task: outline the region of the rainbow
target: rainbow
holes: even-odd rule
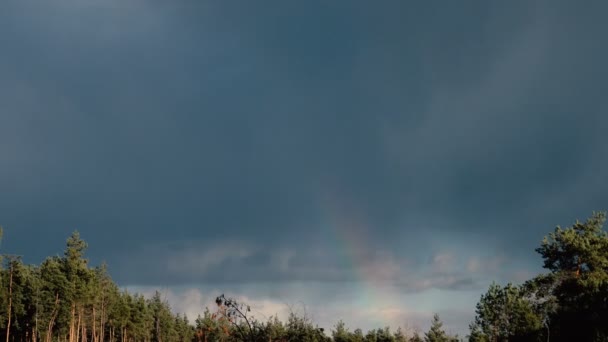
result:
[[[356,279],[356,297],[352,303],[355,308],[377,312],[373,317],[365,317],[371,319],[370,323],[379,328],[389,325],[389,316],[381,314],[392,310],[382,310],[382,308],[391,305],[391,298],[386,298],[386,291],[381,288],[387,275],[387,271],[382,264],[374,263],[376,251],[370,248],[370,229],[360,211],[351,210],[352,206],[344,206],[332,196],[326,196],[323,202],[323,221],[327,229],[332,246],[336,246],[337,255],[344,263],[345,268],[353,271]]]

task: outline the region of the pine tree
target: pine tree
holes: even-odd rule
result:
[[[533,307],[529,300],[525,297],[525,291],[518,287],[508,283],[504,288],[493,282],[485,294],[483,294],[476,307],[476,315],[474,327],[481,330],[492,341],[505,340],[532,339],[540,333],[541,325],[541,317],[535,312]]]
[[[367,332],[364,339],[365,342],[377,342],[377,336],[376,331],[377,330],[373,329]]]
[[[364,340],[364,336],[362,331],[360,328],[356,328],[351,335],[351,338],[353,342],[363,342]]]
[[[56,257],[50,257],[45,260],[40,267],[40,295],[39,326],[42,330],[45,342],[51,342],[55,334],[64,336],[67,332],[67,326],[69,323],[69,310],[65,303],[67,297],[68,287],[68,282],[63,271],[61,258]]]
[[[484,334],[479,326],[476,322],[474,322],[469,325],[469,334],[467,337],[469,342],[489,342],[490,340],[487,335]]]
[[[377,329],[376,332],[376,340],[379,342],[395,342],[395,340],[392,333],[391,332],[389,327],[385,327],[384,329]]]
[[[540,276],[532,282],[536,284],[536,289],[545,288],[549,291],[539,294],[545,296],[556,304],[555,311],[549,312],[553,339],[572,340],[592,340],[599,336],[608,336],[608,291],[608,233],[602,229],[606,219],[606,212],[597,212],[584,222],[577,221],[570,227],[563,229],[559,226],[544,239],[540,247],[535,250],[544,258],[544,267],[551,272],[547,275]]]
[[[397,342],[407,342],[407,338],[403,331],[401,327],[398,327],[394,334],[394,341]]]
[[[0,314],[0,328],[6,329],[7,314],[8,300],[7,302],[8,294],[5,290],[5,283],[6,275],[4,269],[4,259],[2,255],[0,255]],[[0,225],[0,246],[1,246],[3,234],[3,230]]]
[[[340,320],[332,331],[332,337],[334,342],[349,342],[350,340],[350,334],[347,329],[344,322]]]
[[[449,342],[450,339],[442,327],[444,323],[440,319],[438,314],[434,314],[430,329],[425,335],[425,342]]]
[[[67,240],[67,247],[64,253],[63,264],[63,269],[68,285],[63,300],[69,304],[69,342],[78,342],[80,334],[80,326],[82,323],[82,307],[86,299],[86,290],[88,279],[88,273],[87,260],[83,258],[87,245],[85,241],[81,239],[78,231],[74,231],[72,235]]]
[[[285,327],[281,321],[279,320],[277,316],[273,316],[268,319],[265,328],[266,334],[266,338],[262,339],[265,341],[278,341],[282,340],[286,338],[286,331]]]
[[[424,342],[423,338],[416,332],[410,339],[409,342]]]

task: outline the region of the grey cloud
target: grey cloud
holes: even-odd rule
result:
[[[147,226],[154,237],[177,232],[183,236],[258,235],[266,239],[285,239],[315,226],[319,220],[318,199],[327,187],[368,215],[372,229],[401,226],[405,217],[423,217],[436,207],[455,229],[484,231],[489,223],[504,228],[522,208],[520,198],[545,192],[580,172],[566,160],[582,160],[587,143],[581,138],[588,126],[605,126],[605,120],[589,113],[594,120],[567,131],[573,116],[552,102],[582,102],[588,95],[553,86],[572,78],[595,79],[590,69],[563,69],[573,63],[570,43],[591,55],[606,52],[575,38],[586,30],[558,26],[565,10],[543,11],[541,7],[511,14],[519,26],[514,28],[499,10],[488,8],[488,15],[461,28],[488,45],[460,47],[438,43],[449,30],[441,25],[429,31],[424,41],[417,41],[415,28],[424,26],[413,18],[401,24],[394,14],[381,24],[363,15],[364,7],[356,3],[344,17],[340,6],[329,5],[319,27],[313,27],[306,19],[286,20],[292,15],[313,6],[278,5],[260,18],[249,15],[249,6],[188,7],[151,4],[128,5],[131,12],[113,4],[99,14],[93,11],[102,5],[73,7],[68,2],[55,11],[64,15],[83,14],[104,22],[114,19],[119,30],[110,40],[90,39],[85,33],[97,33],[96,26],[78,31],[49,19],[40,21],[38,28],[52,26],[48,39],[70,32],[64,49],[46,50],[52,65],[61,67],[54,72],[24,52],[37,55],[47,47],[35,40],[36,27],[29,29],[27,50],[13,49],[12,62],[20,58],[39,73],[27,82],[37,89],[28,120],[34,128],[24,128],[12,114],[4,127],[14,127],[9,146],[30,152],[29,163],[14,164],[10,170],[27,169],[32,176],[12,184],[26,186],[41,178],[47,180],[37,189],[67,205],[81,206],[72,217],[49,224],[78,227],[96,238],[104,238],[91,227]],[[243,20],[233,27],[214,20],[197,24],[193,14],[206,12]],[[457,19],[448,15],[453,8],[420,10],[455,23]],[[413,80],[424,80],[429,64],[442,77],[425,80],[425,88],[412,86]],[[401,5],[391,9],[389,5],[373,8],[374,15],[407,12]],[[487,56],[479,66],[463,58],[447,63],[445,57]],[[55,108],[65,102],[52,121],[43,119],[44,108]],[[323,47],[331,48],[327,55],[344,57],[341,61],[315,57]],[[394,127],[388,136],[404,137],[386,146],[385,127]],[[11,101],[13,112],[24,112],[26,103]],[[127,18],[138,9],[145,16],[131,24]],[[122,230],[126,241],[147,236]],[[313,39],[315,30],[323,30],[337,35]],[[58,84],[49,95],[45,73]],[[13,32],[26,33],[25,25],[12,22]],[[406,49],[409,43],[420,48],[416,57]],[[352,77],[343,79],[326,71],[340,71]],[[24,70],[18,69],[12,76],[23,81]],[[71,52],[81,57],[82,65],[72,62]],[[15,145],[15,135],[32,137]],[[487,26],[493,29],[484,36],[477,29]],[[43,216],[53,217],[41,202]],[[217,83],[227,75],[231,84]],[[65,164],[71,165],[71,172],[61,172]],[[292,34],[306,35],[306,39],[293,39]],[[376,41],[386,31],[388,41]],[[80,44],[80,50],[69,49],[71,44]],[[40,96],[52,98],[36,104]],[[138,44],[128,45],[130,35]],[[424,96],[411,95],[424,89]],[[389,56],[404,56],[402,62]]]
[[[369,286],[392,289],[401,293],[417,293],[432,290],[467,291],[483,289],[492,279],[499,280],[508,275],[521,274],[522,269],[513,270],[510,264],[500,260],[480,261],[471,266],[469,261],[465,266],[464,260],[479,260],[482,256],[473,259],[450,256],[451,262],[443,262],[443,254],[434,257],[434,262],[430,264],[416,264],[386,251],[382,253],[367,253],[365,259],[346,260],[336,251],[321,249],[274,249],[261,245],[224,240],[209,243],[158,244],[126,254],[116,255],[111,264],[117,265],[113,272],[116,280],[123,284],[146,286],[157,284],[174,287],[183,284],[195,286],[233,287],[244,288],[251,286],[278,284],[330,284],[341,288],[355,286],[362,282]]]

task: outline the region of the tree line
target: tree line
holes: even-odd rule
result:
[[[174,313],[158,291],[148,299],[140,294],[123,291],[111,278],[105,264],[92,268],[85,257],[87,244],[76,231],[67,240],[64,255],[48,257],[39,265],[26,265],[19,256],[2,255],[0,266],[0,338],[7,342],[161,342],[270,341],[401,342],[449,342],[466,340],[472,342],[535,341],[608,341],[608,235],[603,229],[607,214],[599,211],[584,222],[576,221],[572,226],[565,228],[558,227],[544,238],[541,244],[536,250],[541,256],[548,272],[537,276],[519,285],[492,283],[477,303],[475,320],[469,325],[469,334],[465,337],[453,336],[447,333],[439,316],[435,315],[427,332],[404,331],[400,328],[394,331],[387,327],[370,330],[364,333],[361,329],[349,330],[343,321],[339,321],[330,332],[326,332],[305,315],[298,315],[292,312],[284,323],[275,316],[263,321],[251,318],[251,307],[223,295],[216,298],[217,307],[212,310],[208,308],[191,323],[185,314]]]

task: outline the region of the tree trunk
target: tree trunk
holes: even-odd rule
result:
[[[74,340],[75,334],[75,323],[76,312],[75,303],[71,304],[70,318],[69,329],[69,333],[68,338],[69,342],[78,342]]]
[[[157,342],[162,342],[161,332],[160,327],[160,318],[157,317],[156,320],[156,328],[157,338]]]
[[[81,316],[81,310],[79,307],[77,310],[77,320],[75,328],[75,342],[79,342],[80,340],[81,321],[82,317]]]
[[[93,304],[92,311],[92,342],[97,342],[96,329],[96,317],[95,304]]]
[[[11,261],[10,265],[9,286],[9,298],[8,309],[8,320],[6,334],[6,342],[9,342],[10,331],[12,311],[12,290],[13,270],[13,264]]]
[[[38,325],[38,292],[36,292],[35,312],[35,324],[33,328],[32,338],[32,342],[37,342],[39,332]]]
[[[102,293],[101,311],[100,316],[100,332],[99,341],[97,342],[105,342],[105,329],[106,319],[105,302],[105,298]]]
[[[59,293],[57,293],[56,296],[55,306],[51,316],[51,320],[50,318],[46,336],[46,342],[52,342],[52,332],[54,324],[54,322],[58,313],[59,305]]]

